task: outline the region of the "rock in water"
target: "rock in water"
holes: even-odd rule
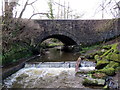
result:
[[[88,78],[84,78],[83,83],[82,81],[83,85],[88,86],[92,86],[90,85],[97,86],[104,86],[105,84],[105,80],[103,79],[95,79],[87,77]]]

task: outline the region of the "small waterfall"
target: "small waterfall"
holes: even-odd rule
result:
[[[91,61],[89,61],[81,60],[81,67],[95,67],[96,65],[97,64]]]
[[[25,64],[25,68],[33,67],[40,68],[74,68],[75,67],[75,63],[77,62],[42,62],[44,63],[40,62],[35,62],[37,63],[33,62],[35,63],[27,63]]]
[[[83,73],[95,70],[96,63],[95,63],[91,61],[89,61],[81,60],[80,66],[78,72],[85,72]]]

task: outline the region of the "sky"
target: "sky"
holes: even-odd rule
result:
[[[52,0],[54,1],[53,6],[53,10],[54,14],[57,14],[58,12],[58,7],[59,5],[55,3],[60,3],[61,5],[65,5],[67,9],[69,3],[70,9],[72,12],[69,14],[74,15],[81,15],[79,16],[84,15],[80,18],[83,19],[100,19],[104,18],[105,19],[113,18],[113,15],[112,15],[110,10],[109,9],[115,4],[111,4],[111,6],[109,5],[105,11],[104,9],[104,14],[103,14],[104,16],[102,17],[102,10],[101,10],[102,8],[100,7],[101,3],[105,0]],[[50,0],[36,0],[38,1],[34,3],[33,6],[33,8],[31,5],[27,6],[27,7],[23,15],[23,18],[28,18],[34,13],[47,13],[49,12],[48,1]],[[26,0],[19,0],[19,4],[20,5],[18,5],[14,8],[14,12],[17,12],[17,16],[19,16],[20,13],[23,8],[24,5]],[[36,15],[32,18],[35,19],[46,19],[45,15]],[[29,0],[29,3],[35,1],[33,0]],[[0,6],[1,6],[2,6],[2,2],[1,0]],[[71,17],[70,17],[69,19],[75,19]],[[14,1],[18,1],[17,0],[13,0]],[[0,11],[1,11],[1,7],[0,7]],[[64,10],[63,7],[62,10]],[[120,0],[115,0],[118,1]],[[8,0],[10,1],[11,1],[11,0]],[[110,0],[106,0],[108,1]],[[106,3],[108,3],[107,1]]]

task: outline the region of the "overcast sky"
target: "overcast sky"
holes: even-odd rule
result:
[[[64,1],[67,7],[69,2],[70,9],[73,11],[72,14],[84,14],[82,18],[81,16],[81,19],[100,19],[102,18],[102,14],[100,4],[101,4],[103,0],[57,0],[53,0],[53,1],[61,4],[64,5]],[[47,13],[49,10],[47,2],[50,0],[38,0],[37,2],[33,4],[35,11],[34,13]],[[33,13],[33,8],[31,6],[27,6],[27,7],[23,16],[23,18],[29,18]],[[17,11],[18,12],[18,16],[21,11],[24,5],[26,0],[19,0],[19,2],[17,2],[21,5],[19,7],[18,5],[15,9],[14,7],[14,11]],[[110,10],[108,9],[110,8],[114,5],[112,5],[106,8],[109,8],[105,11],[104,12],[104,18],[113,18],[113,15],[112,15]],[[58,5],[57,4],[53,4],[54,12],[54,14],[56,14],[58,9]],[[44,15],[39,16],[41,15],[35,15],[37,16],[32,17],[35,18],[45,18],[43,17],[42,16]],[[29,0],[29,2],[35,1],[33,0]],[[3,3],[1,1],[0,6],[2,6],[1,4]],[[118,1],[120,0],[115,0]],[[106,0],[108,1],[110,0]]]

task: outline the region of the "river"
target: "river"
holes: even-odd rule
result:
[[[61,51],[61,47],[56,47],[58,48],[51,48],[47,50],[45,50],[45,53],[41,57],[34,60],[30,60],[29,62],[26,62],[25,67],[13,74],[4,80],[4,87],[11,88],[84,88],[84,87],[81,82],[82,80],[82,78],[76,76],[75,73],[75,65],[76,61],[80,54],[79,53],[67,52]]]

